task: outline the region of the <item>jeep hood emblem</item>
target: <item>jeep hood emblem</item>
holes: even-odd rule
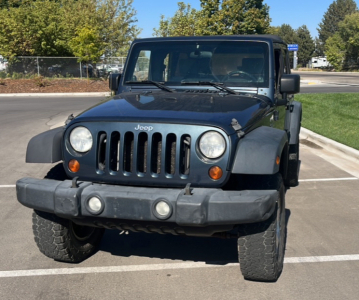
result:
[[[153,129],[153,127],[151,126],[142,126],[139,124],[134,128],[137,132],[138,130],[145,131],[152,131]]]

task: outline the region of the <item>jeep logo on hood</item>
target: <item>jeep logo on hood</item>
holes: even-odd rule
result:
[[[138,130],[145,131],[152,131],[153,129],[153,127],[151,126],[142,126],[139,124],[134,128],[137,132]]]

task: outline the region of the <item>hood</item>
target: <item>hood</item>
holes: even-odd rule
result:
[[[171,93],[159,91],[161,92],[141,93],[128,92],[120,94],[109,100],[93,107],[82,113],[74,119],[71,123],[94,121],[102,121],[156,123],[186,124],[215,126],[224,130],[229,134],[236,133],[231,126],[232,119],[236,119],[243,128],[247,127],[255,123],[268,109],[271,102],[267,97],[258,95],[239,95],[223,94],[204,92],[177,92]]]

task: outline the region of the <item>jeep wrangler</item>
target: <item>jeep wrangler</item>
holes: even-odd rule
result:
[[[285,194],[288,188],[298,185],[299,166],[299,136],[302,112],[301,104],[292,98],[300,89],[300,76],[291,74],[287,46],[279,37],[270,35],[177,37],[138,39],[132,43],[122,74],[110,74],[109,85],[115,96],[75,116],[70,116],[64,126],[39,134],[29,141],[25,162],[34,163],[58,163],[44,179],[24,178],[17,181],[16,187],[18,202],[33,209],[33,230],[36,244],[43,254],[58,261],[69,262],[80,262],[95,253],[105,229],[192,236],[237,238],[240,270],[245,279],[261,281],[276,281],[282,272],[286,237]]]

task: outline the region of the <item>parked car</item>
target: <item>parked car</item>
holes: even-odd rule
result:
[[[233,238],[238,239],[238,256],[240,269],[245,279],[263,281],[277,281],[283,269],[286,235],[285,194],[288,188],[297,186],[299,173],[299,136],[302,112],[301,103],[294,101],[293,95],[300,91],[300,77],[290,73],[289,54],[286,45],[280,37],[269,35],[224,36],[153,38],[135,40],[131,46],[123,74],[111,74],[109,83],[110,89],[115,93],[114,97],[87,110],[75,117],[71,115],[64,126],[47,131],[32,138],[27,146],[26,161],[32,163],[61,163],[50,170],[45,179],[23,178],[16,182],[18,202],[34,210],[32,220],[35,240],[40,251],[52,259],[65,262],[80,262],[95,253],[105,229],[190,236]]]
[[[6,71],[7,69],[8,63],[7,59],[3,58],[0,54],[0,71]]]

